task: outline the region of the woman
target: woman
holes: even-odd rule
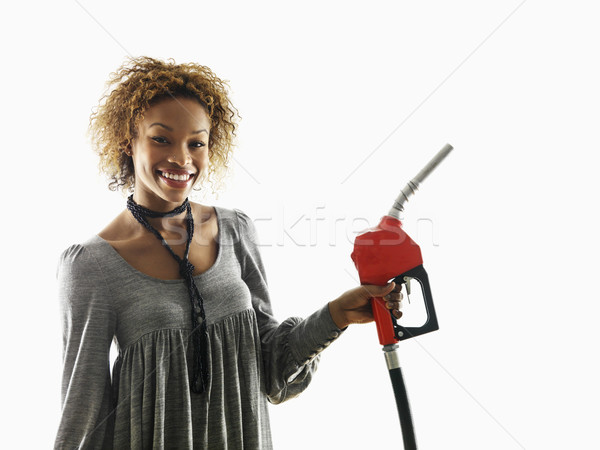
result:
[[[54,448],[166,448],[189,449],[196,448],[271,449],[267,401],[277,404],[300,394],[308,385],[319,361],[319,353],[351,324],[372,321],[368,298],[386,295],[397,318],[401,295],[393,283],[383,287],[368,285],[349,290],[305,319],[290,318],[279,324],[273,316],[264,267],[260,256],[254,224],[242,210],[206,206],[187,200],[194,186],[218,182],[232,154],[236,112],[228,98],[225,84],[206,67],[134,57],[114,74],[108,85],[114,87],[90,119],[90,129],[102,170],[113,179],[109,187],[132,191],[125,209],[99,233],[82,243],[69,246],[61,255],[58,268],[59,292],[63,317],[64,368],[62,384],[62,415]],[[109,348],[114,339],[119,353],[110,375]]]

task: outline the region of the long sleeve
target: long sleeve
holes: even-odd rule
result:
[[[110,288],[98,263],[88,249],[76,243],[61,253],[57,268],[58,293],[63,329],[63,368],[61,398],[62,402],[61,417],[55,443],[55,449],[94,449],[111,448],[111,438],[113,422],[109,360],[110,345],[116,329],[116,316],[111,304]]]
[[[242,268],[242,276],[251,293],[253,307],[256,313],[260,336],[266,385],[266,392],[270,402],[276,404],[297,396],[308,386],[317,367],[321,351],[344,332],[338,328],[331,317],[327,304],[305,319],[291,317],[280,323],[274,318],[268,288],[265,270],[258,247],[258,238],[254,224],[246,214],[235,208],[238,219],[239,230],[240,256]]]

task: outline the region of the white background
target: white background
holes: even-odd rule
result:
[[[13,3],[2,14],[2,64],[3,248],[2,341],[4,345],[2,446],[9,448],[49,448],[54,440],[60,407],[61,336],[54,271],[60,251],[97,233],[125,207],[125,196],[108,190],[85,134],[91,109],[97,105],[109,75],[131,54],[205,64],[230,83],[232,98],[242,116],[238,147],[227,189],[219,198],[206,197],[203,203],[241,209],[257,221],[276,317],[305,316],[360,283],[350,257],[354,233],[379,222],[402,187],[447,141],[456,148],[406,207],[405,228],[421,245],[439,317],[440,331],[400,344],[400,352],[420,448],[503,449],[598,448],[599,388],[597,313],[598,216],[599,30],[596,4],[592,1],[517,1],[233,2],[82,1]],[[279,449],[332,448],[400,448],[400,432],[386,368],[373,325],[353,326],[324,352],[314,383],[298,398],[270,409],[275,447]]]

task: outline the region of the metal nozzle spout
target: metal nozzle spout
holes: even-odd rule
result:
[[[387,215],[400,219],[400,212],[402,212],[404,208],[404,203],[415,193],[419,186],[428,176],[446,157],[454,148],[449,144],[446,144],[429,162],[412,180],[408,182],[396,199],[393,206]]]

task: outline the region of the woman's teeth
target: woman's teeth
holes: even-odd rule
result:
[[[172,174],[165,172],[160,172],[163,177],[168,178],[179,181],[187,181],[190,177],[192,175],[178,175]]]

